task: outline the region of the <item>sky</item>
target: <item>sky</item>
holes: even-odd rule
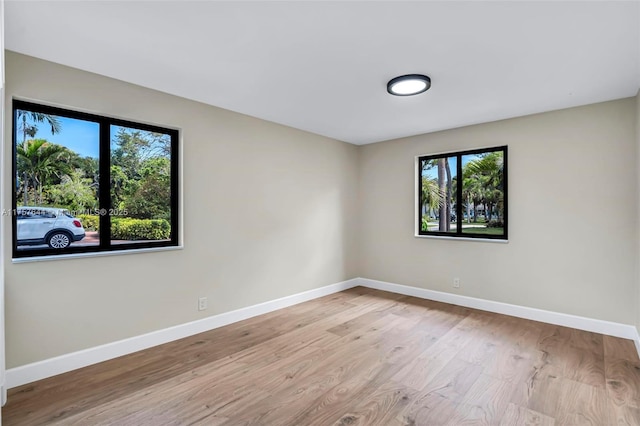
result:
[[[431,178],[436,178],[437,180],[438,174],[438,167],[435,167],[435,166],[431,168],[423,171],[422,175]],[[457,174],[456,157],[449,157],[449,164],[452,177],[452,178],[456,176]]]
[[[39,139],[45,139],[50,142],[64,146],[75,152],[82,157],[91,157],[98,158],[99,154],[99,123],[58,116],[61,127],[61,131],[54,135],[51,132],[51,128],[46,122],[34,124],[39,128],[34,138]],[[18,130],[17,143],[22,143],[22,136]]]
[[[462,164],[463,168],[468,162],[480,158],[482,156],[475,154],[462,155]],[[423,171],[422,175],[431,178],[438,178],[438,171],[437,167],[431,167],[433,168]],[[456,176],[457,174],[456,157],[449,157],[449,162],[452,178]]]

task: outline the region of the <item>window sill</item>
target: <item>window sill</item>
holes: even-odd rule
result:
[[[498,239],[482,238],[458,237],[452,237],[436,235],[431,236],[429,235],[424,235],[414,234],[414,237],[419,238],[433,239],[437,239],[453,241],[466,241],[481,242],[498,243],[502,243],[504,244],[509,243],[509,240]]]
[[[22,263],[41,262],[46,261],[75,259],[84,258],[109,256],[126,255],[141,253],[146,253],[167,251],[182,250],[185,246],[180,245],[178,246],[159,247],[149,248],[118,250],[108,251],[88,253],[67,254],[59,255],[39,256],[19,258],[12,258],[12,264]]]

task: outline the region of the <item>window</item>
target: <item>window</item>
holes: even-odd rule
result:
[[[507,146],[417,157],[417,225],[418,235],[495,239],[507,240]]]
[[[171,129],[14,100],[13,107],[13,258],[174,246],[178,246],[178,131]]]

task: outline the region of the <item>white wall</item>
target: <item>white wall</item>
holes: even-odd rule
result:
[[[635,126],[635,98],[621,100],[395,140],[361,147],[360,172],[361,195],[360,276],[368,278],[627,324],[636,323],[636,295],[638,254],[637,164]],[[509,145],[509,243],[498,243],[414,238],[414,156],[498,145]],[[461,277],[461,289],[454,291],[451,285],[453,277]]]
[[[15,264],[11,263],[11,238],[5,238],[7,363],[10,368],[269,300],[357,277],[355,227],[357,203],[357,147],[315,135],[15,53],[6,52],[6,120],[10,123],[11,97],[16,96],[135,120],[182,128],[183,144],[184,250],[167,252]],[[11,143],[5,143],[4,179],[9,183],[11,170]],[[197,297],[208,296],[209,310],[197,312]],[[4,217],[5,229],[11,229],[10,217]],[[10,194],[4,194],[5,205],[10,205]],[[4,135],[10,141],[10,125]]]

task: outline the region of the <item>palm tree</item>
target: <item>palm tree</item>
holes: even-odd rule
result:
[[[475,222],[477,215],[477,205],[479,204],[479,200],[481,200],[481,190],[482,185],[477,177],[478,176],[469,176],[463,172],[463,180],[462,187],[463,199],[465,200],[466,208],[467,223],[470,223],[471,215],[471,206],[473,203],[474,217]]]
[[[24,177],[24,205],[28,205],[28,190],[29,182],[33,182],[33,187],[38,197],[35,202],[42,203],[42,189],[45,181],[54,175],[61,177],[63,173],[68,172],[69,167],[66,161],[64,161],[64,154],[69,153],[65,147],[49,143],[43,139],[27,140],[23,146],[18,146],[16,150],[18,171],[19,169]]]
[[[34,138],[37,132],[37,126],[35,123],[46,123],[51,126],[51,133],[54,134],[61,132],[61,124],[59,118],[53,115],[30,111],[24,110],[17,110],[17,121],[20,122],[19,129],[23,136],[22,147],[24,152],[28,150],[27,143],[27,136]],[[28,183],[29,179],[25,173],[23,173],[23,183],[24,205],[28,205]]]
[[[441,196],[438,184],[437,179],[423,176],[422,178],[421,193],[421,211],[428,214],[430,212],[439,208]],[[426,227],[422,230],[427,231]]]
[[[482,156],[469,162],[466,166],[467,170],[472,174],[488,176],[491,178],[493,184],[500,189],[502,189],[503,179],[504,158],[502,152],[492,152],[481,155]]]
[[[493,208],[496,205],[499,220],[503,209],[502,205],[504,181],[504,158],[502,152],[491,152],[484,154],[479,158],[473,160],[466,164],[463,171],[465,182],[463,186],[463,193],[467,195],[467,200],[472,200],[474,205],[474,216],[477,217],[477,207],[481,202],[484,206],[488,221],[491,220]]]
[[[445,166],[445,170],[447,178],[446,189],[446,227],[445,231],[450,232],[451,219],[452,197],[452,179],[449,161],[447,157],[444,160]]]
[[[421,165],[422,171],[422,192],[423,196],[422,200],[422,209],[429,203],[429,208],[433,210],[438,210],[439,223],[438,228],[439,231],[449,231],[451,218],[451,203],[453,180],[451,176],[451,171],[448,158],[444,157],[423,161]],[[424,172],[433,168],[437,168],[437,177],[429,178],[424,176]]]
[[[37,127],[34,123],[47,123],[51,128],[51,134],[58,134],[61,130],[61,124],[59,118],[53,115],[30,111],[22,110],[17,110],[17,119],[20,123],[19,128],[23,136],[23,144],[25,143],[27,136],[34,137],[37,131]]]
[[[438,180],[440,188],[440,192],[442,201],[440,204],[439,213],[439,231],[449,232],[451,227],[453,184],[454,178],[452,178],[452,174],[448,157],[443,157],[433,160],[437,166],[438,170]]]

